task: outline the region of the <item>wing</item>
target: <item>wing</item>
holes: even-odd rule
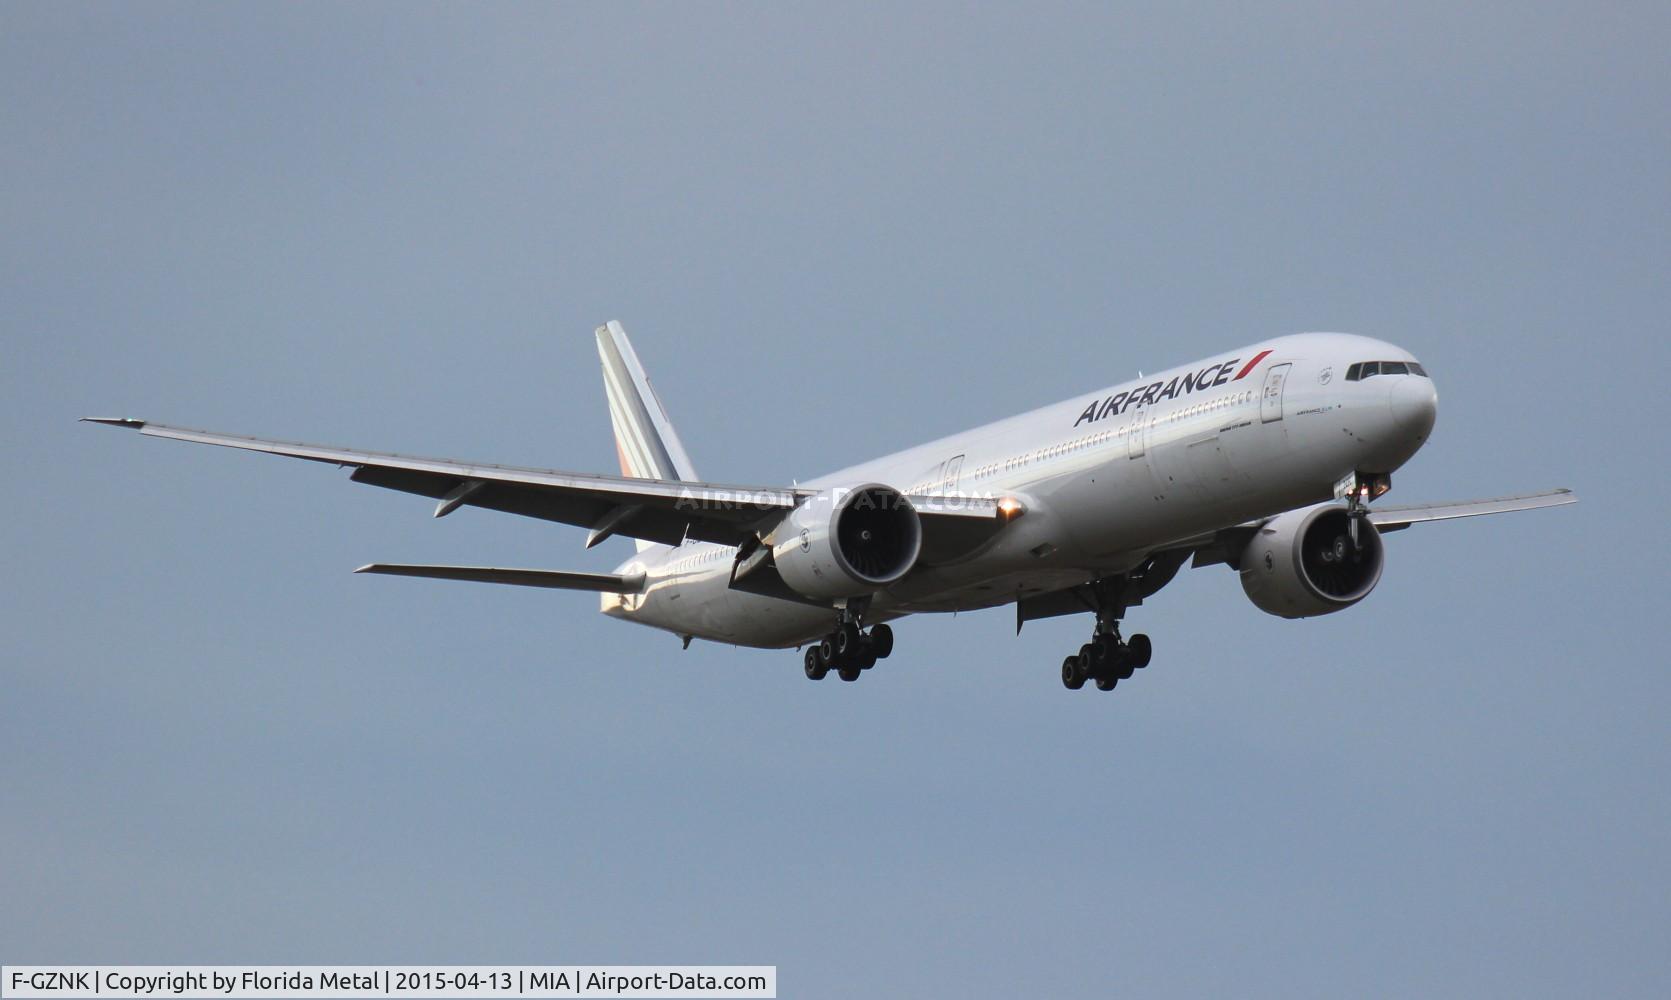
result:
[[[1173,541],[1154,550],[1118,583],[1117,599],[1126,606],[1135,606],[1169,583],[1186,559],[1196,568],[1222,564],[1238,569],[1240,555],[1251,538],[1269,518]],[[1406,529],[1413,524],[1567,505],[1579,500],[1571,490],[1563,488],[1539,493],[1486,499],[1377,508],[1368,513],[1369,520],[1383,533]],[[1025,621],[1093,610],[1092,580],[1079,586],[1023,598],[1017,602],[1017,632]]]
[[[148,436],[261,452],[353,468],[352,481],[438,499],[434,513],[438,518],[467,505],[591,528],[588,547],[617,534],[673,545],[689,539],[737,545],[756,537],[757,533],[812,494],[813,490],[637,478],[426,458],[256,438],[118,418],[82,418],[86,421],[136,430]],[[961,547],[971,535],[984,537],[1002,526],[996,500],[910,497],[923,520],[926,547],[933,538],[956,539]]]
[[[641,592],[645,579],[642,574],[628,575],[488,567],[396,564],[370,564],[357,568],[355,572],[387,575],[495,583],[513,585],[627,594]]]
[[[1373,508],[1367,516],[1381,533],[1403,530],[1414,524],[1575,504],[1579,500],[1570,489],[1560,488],[1544,492],[1478,500],[1445,502]],[[1194,557],[1192,565],[1196,567],[1235,562],[1235,557],[1268,518],[1176,541],[1161,548],[1165,550],[1187,549]]]
[[[1400,530],[1413,524],[1574,504],[1578,499],[1570,489],[1562,488],[1540,493],[1487,499],[1378,508],[1370,511],[1369,520],[1383,532]]]

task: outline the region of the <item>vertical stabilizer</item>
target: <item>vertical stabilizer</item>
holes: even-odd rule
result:
[[[623,474],[630,477],[669,480],[695,480],[697,475],[673,426],[620,323],[611,321],[595,330],[619,459]]]

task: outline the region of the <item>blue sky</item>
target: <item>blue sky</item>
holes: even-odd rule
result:
[[[1669,65],[1664,5],[1416,5],[958,6],[7,6],[0,10],[0,398],[8,479],[0,699],[0,959],[7,962],[776,963],[783,995],[1663,996],[1671,983],[1664,605]],[[1129,621],[1156,641],[1155,666],[1111,695],[1063,692],[1055,670],[1088,621],[1033,622],[1018,639],[1008,611],[906,621],[894,657],[856,684],[808,684],[794,655],[694,644],[601,618],[586,595],[351,576],[374,559],[607,569],[628,543],[585,553],[580,530],[468,509],[437,523],[422,500],[353,485],[336,469],[147,440],[73,421],[116,414],[311,441],[576,469],[615,467],[591,329],[621,318],[706,478],[780,484],[1160,367],[1298,329],[1354,330],[1406,345],[1433,371],[1442,399],[1435,439],[1396,479],[1399,503],[1573,486],[1581,505],[1393,535],[1381,587],[1351,612],[1296,624],[1261,615],[1222,568],[1187,572]]]

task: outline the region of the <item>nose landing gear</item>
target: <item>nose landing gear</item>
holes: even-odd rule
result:
[[[1360,524],[1366,519],[1369,512],[1369,503],[1388,492],[1391,487],[1391,475],[1387,473],[1365,473],[1354,471],[1335,484],[1334,491],[1337,500],[1344,500],[1350,517],[1348,535],[1353,553],[1361,551]],[[1343,559],[1345,554],[1337,540],[1334,562]]]

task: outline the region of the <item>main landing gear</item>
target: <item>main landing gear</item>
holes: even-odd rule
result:
[[[857,680],[860,674],[891,653],[893,646],[893,630],[886,624],[875,625],[868,632],[862,631],[858,616],[849,611],[844,611],[834,631],[806,649],[804,659],[805,675],[812,680],[822,680],[833,667],[843,681],[851,682]]]
[[[1090,679],[1100,691],[1112,691],[1120,681],[1131,678],[1135,670],[1146,667],[1151,660],[1152,646],[1147,635],[1139,633],[1126,640],[1121,640],[1116,623],[1109,621],[1105,627],[1101,622],[1091,641],[1080,648],[1079,652],[1065,658],[1062,665],[1062,679],[1064,686],[1071,690],[1079,690]]]
[[[1152,645],[1147,634],[1134,634],[1128,641],[1120,636],[1119,622],[1134,594],[1140,599],[1165,584],[1177,567],[1162,567],[1151,582],[1139,577],[1135,588],[1132,580],[1122,578],[1096,581],[1082,590],[1079,596],[1087,608],[1096,613],[1096,622],[1091,640],[1063,661],[1061,675],[1064,686],[1071,690],[1080,690],[1087,680],[1093,680],[1100,691],[1112,691],[1120,681],[1130,679],[1135,671],[1148,666],[1152,655]]]

